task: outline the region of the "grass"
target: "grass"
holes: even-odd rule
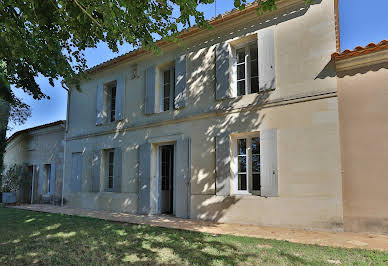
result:
[[[112,222],[92,218],[41,213],[8,208],[0,208],[0,264],[42,264],[46,265],[63,264],[179,264],[214,264],[219,265],[230,264],[301,265],[307,264],[320,265],[330,264],[355,265],[388,265],[388,253],[384,252],[355,249],[347,249],[298,244],[282,241],[270,240],[224,235],[213,235],[188,231]]]

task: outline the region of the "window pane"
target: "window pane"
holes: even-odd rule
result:
[[[250,47],[250,56],[251,60],[254,60],[258,58],[258,48],[256,44],[252,45]]]
[[[252,154],[260,154],[260,141],[259,137],[256,137],[252,138]]]
[[[170,102],[170,98],[164,98],[163,101],[163,111],[165,111],[169,110]]]
[[[252,172],[260,172],[260,155],[252,155]]]
[[[245,62],[245,48],[240,48],[242,49],[238,49],[236,52],[237,56],[237,63],[241,63]]]
[[[116,92],[116,87],[112,87],[111,90],[111,96],[110,94],[111,100],[111,104],[110,108],[111,106],[110,118],[111,122],[114,121],[115,121],[115,114]]]
[[[164,84],[169,83],[170,83],[170,70],[166,70],[168,71],[164,71],[164,83],[163,81]]]
[[[108,176],[113,176],[113,165],[109,165],[108,172]]]
[[[251,77],[257,77],[258,75],[258,61],[256,60],[252,61],[251,62]]]
[[[238,81],[237,84],[237,96],[245,95],[245,80],[241,80],[243,81]]]
[[[257,77],[253,78],[251,78],[251,93],[258,93],[259,91],[259,82]]]
[[[245,64],[239,64],[241,65],[237,65],[237,80],[240,80],[245,79]]]
[[[241,155],[245,155],[246,153],[246,139],[239,139],[237,140],[238,148],[238,154]]]
[[[252,189],[255,190],[259,190],[261,189],[260,178],[260,174],[253,174],[252,177],[253,181],[252,179]]]
[[[239,174],[238,177],[238,190],[247,190],[247,181],[246,174]]]
[[[109,163],[112,164],[113,164],[114,160],[114,152],[109,152]]]
[[[238,156],[238,172],[246,172],[246,156]]]
[[[113,176],[109,176],[108,183],[108,188],[113,188]]]

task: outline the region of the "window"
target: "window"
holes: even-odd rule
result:
[[[235,176],[235,193],[245,193],[260,194],[260,187],[261,189],[260,180],[260,138],[257,136],[248,136],[246,137],[240,137],[236,139],[235,144],[236,149],[235,156],[235,169],[236,167]]]
[[[111,122],[115,121],[116,115],[115,111],[116,107],[116,86],[109,88],[110,112],[110,120]]]
[[[259,85],[258,62],[258,50],[257,41],[248,43],[243,46],[236,47],[234,60],[235,64],[234,69],[235,67],[236,78],[236,86],[237,96],[246,95],[246,94],[255,93],[259,92]]]
[[[173,106],[173,99],[175,83],[175,69],[172,67],[168,68],[161,71],[162,75],[161,90],[161,95],[160,110],[161,112],[171,110]]]
[[[50,164],[46,164],[45,166],[45,170],[47,181],[47,193],[51,193],[50,183],[51,181],[51,166]]]
[[[113,189],[113,185],[114,171],[114,151],[108,151],[107,156],[108,154],[107,175],[107,190],[109,191]]]

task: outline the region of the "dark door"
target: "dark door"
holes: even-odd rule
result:
[[[23,183],[23,187],[22,189],[23,193],[23,197],[22,202],[25,203],[31,203],[32,187],[33,171],[33,167],[32,165],[27,167],[27,175],[25,178],[25,182]]]
[[[161,187],[161,213],[169,214],[173,214],[173,186],[174,152],[174,145],[165,145],[160,147],[160,165]]]

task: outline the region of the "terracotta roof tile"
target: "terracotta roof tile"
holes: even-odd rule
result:
[[[355,47],[352,51],[348,49],[345,50],[341,53],[336,52],[331,55],[332,59],[336,61],[342,60],[348,58],[367,54],[379,51],[386,49],[388,49],[388,40],[383,40],[377,44],[373,43],[368,44],[364,47],[360,46]]]

